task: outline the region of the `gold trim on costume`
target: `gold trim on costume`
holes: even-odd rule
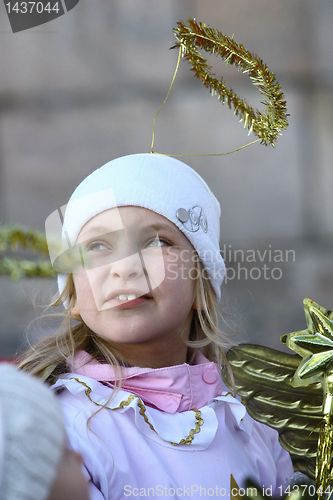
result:
[[[150,428],[158,435],[159,435],[152,424],[150,423],[146,414],[146,408],[140,397],[134,394],[130,394],[127,400],[123,400],[118,406],[114,408],[104,405],[98,403],[93,400],[91,396],[92,389],[84,382],[75,377],[73,377],[68,380],[75,380],[86,388],[85,393],[89,400],[98,407],[103,408],[114,411],[117,410],[122,409],[127,406],[135,399],[137,399],[137,404],[140,409],[139,413]],[[199,433],[204,422],[204,420],[201,416],[200,410],[192,409],[191,411],[195,412],[195,417],[196,421],[194,429],[190,429],[189,434],[184,438],[179,441],[179,443],[173,442],[169,443],[175,446],[182,445],[189,445],[192,443],[195,434]],[[159,436],[163,441],[167,441],[165,440]]]

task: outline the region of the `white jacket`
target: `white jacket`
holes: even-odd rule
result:
[[[132,389],[113,391],[110,385],[115,379],[112,367],[91,362],[62,377],[53,387],[59,394],[70,444],[74,449],[82,454],[92,500],[111,500],[139,497],[183,498],[230,497],[231,487],[245,488],[248,477],[270,496],[281,496],[284,492],[286,480],[293,472],[292,464],[288,453],[279,446],[277,432],[255,421],[247,414],[244,405],[222,386],[218,367],[201,356],[199,364],[157,369],[123,368],[123,385]],[[166,408],[162,408],[161,396],[165,395]],[[88,355],[84,353],[85,364]]]

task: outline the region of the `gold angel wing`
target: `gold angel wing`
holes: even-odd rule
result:
[[[306,474],[312,478],[315,478],[315,465],[319,428],[323,418],[322,409],[323,395],[320,383],[312,384],[306,387],[292,387],[291,382],[295,372],[301,361],[301,356],[289,354],[259,345],[242,344],[228,351],[227,358],[231,366],[234,377],[234,383],[227,371],[223,375],[224,382],[231,390],[235,389],[245,402],[249,414],[256,420],[276,429],[279,433],[279,439],[282,446],[290,453],[295,469]]]

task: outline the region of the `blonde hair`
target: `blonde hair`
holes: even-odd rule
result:
[[[20,357],[19,368],[45,380],[52,385],[60,375],[68,371],[68,360],[73,359],[76,352],[83,350],[89,353],[93,358],[105,363],[111,364],[120,373],[120,365],[125,363],[117,344],[103,338],[94,332],[85,324],[81,318],[74,317],[71,313],[76,301],[76,294],[73,277],[69,273],[63,292],[50,306],[57,306],[66,303],[66,308],[62,314],[63,322],[58,332],[39,341]],[[194,309],[189,340],[183,340],[189,346],[187,362],[192,363],[198,349],[207,359],[216,363],[221,367],[225,366],[229,371],[228,363],[225,357],[224,350],[232,345],[231,341],[227,339],[218,327],[218,310],[216,296],[210,283],[208,274],[201,261],[197,258],[196,299],[197,309]],[[77,324],[72,326],[75,319]]]

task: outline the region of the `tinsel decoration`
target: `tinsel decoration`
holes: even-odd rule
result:
[[[46,239],[44,234],[30,228],[25,228],[17,224],[7,224],[9,225],[0,224],[0,275],[7,275],[16,280],[26,277],[37,277],[48,278],[56,276],[56,273],[52,266],[48,256],[48,249]],[[25,259],[19,258],[14,255],[21,248],[29,252],[34,252],[40,256],[36,259],[32,258]]]
[[[189,19],[186,24],[182,21],[178,22],[178,27],[174,31],[177,41],[175,47],[180,47],[183,55],[191,65],[196,77],[202,81],[205,87],[209,89],[212,95],[216,95],[222,104],[227,103],[230,109],[233,107],[235,115],[239,117],[240,121],[244,121],[244,127],[249,129],[249,135],[252,131],[260,139],[262,144],[275,146],[281,130],[288,128],[286,101],[280,85],[275,79],[274,73],[270,72],[267,67],[259,57],[246,50],[242,44],[237,44],[233,39],[210,27],[197,22],[193,19]],[[223,76],[219,81],[215,76],[210,65],[207,60],[203,58],[202,54],[197,47],[207,52],[221,57],[226,65],[234,65],[242,72],[248,74],[253,83],[264,97],[265,113],[253,109],[244,98],[237,96],[232,89],[227,89]]]

